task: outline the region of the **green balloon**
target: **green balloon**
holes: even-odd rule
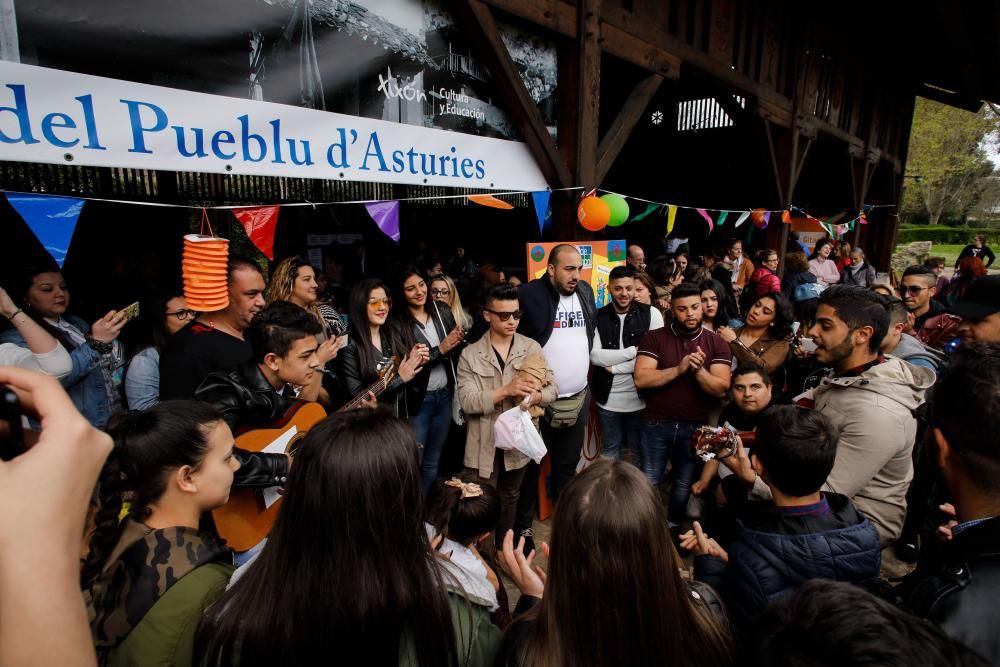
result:
[[[608,226],[615,227],[619,226],[625,223],[629,216],[629,207],[624,197],[614,194],[605,194],[599,198],[609,205],[610,215]]]

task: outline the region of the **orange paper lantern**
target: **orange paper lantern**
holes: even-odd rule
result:
[[[214,237],[190,234],[184,237],[184,246],[182,262],[182,269],[185,299],[190,309],[202,312],[212,312],[226,308],[229,303],[229,297],[227,280],[228,240]]]
[[[609,205],[606,202],[595,196],[584,197],[578,207],[578,220],[583,227],[589,231],[599,231],[608,225],[611,213]]]

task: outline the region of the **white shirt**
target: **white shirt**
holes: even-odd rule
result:
[[[620,321],[618,348],[604,349],[599,332],[595,332],[594,344],[591,354],[591,360],[594,365],[607,368],[613,375],[612,385],[606,404],[597,404],[602,408],[612,412],[623,413],[636,412],[645,408],[645,401],[638,395],[633,376],[637,347],[633,346],[627,348],[623,346],[624,323],[626,314],[618,313]],[[661,313],[654,307],[650,307],[650,330],[662,328],[664,323]]]
[[[60,343],[52,351],[45,353],[34,353],[29,349],[10,343],[1,343],[0,348],[0,366],[12,366],[45,373],[60,378],[68,375],[72,370],[72,360],[69,354]]]
[[[552,369],[559,392],[558,397],[574,396],[586,387],[590,363],[590,352],[588,344],[586,324],[579,298],[575,293],[569,296],[560,295],[552,332],[542,351],[551,370]]]
[[[427,391],[436,391],[446,388],[448,384],[448,376],[445,367],[446,360],[431,368],[428,380]],[[441,341],[434,323],[430,318],[425,326],[415,325],[420,328],[420,331],[429,343],[430,348],[440,347]]]

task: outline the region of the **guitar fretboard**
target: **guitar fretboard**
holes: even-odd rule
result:
[[[339,412],[357,408],[367,397],[369,393],[373,393],[376,397],[387,388],[388,378],[383,378],[366,388],[337,411]]]

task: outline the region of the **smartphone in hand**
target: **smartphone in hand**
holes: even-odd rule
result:
[[[126,323],[138,317],[140,309],[140,305],[138,301],[133,303],[121,310],[115,313],[115,318],[124,315]]]
[[[8,461],[22,454],[25,450],[24,434],[22,422],[22,412],[19,400],[14,392],[7,387],[0,385],[0,459]]]

